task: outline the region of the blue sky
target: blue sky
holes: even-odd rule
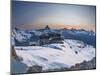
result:
[[[51,27],[52,29],[54,25],[55,28],[58,28],[62,26],[62,27],[71,26],[71,27],[74,26],[78,27],[79,26],[81,28],[89,30],[95,30],[95,25],[96,19],[95,21],[96,7],[94,6],[88,6],[78,5],[62,4],[45,3],[31,2],[15,1],[13,1],[12,4],[12,25],[14,26],[21,27],[26,29],[30,29],[31,28],[35,29],[44,27],[46,25],[51,25]]]

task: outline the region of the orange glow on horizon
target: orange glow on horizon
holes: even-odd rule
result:
[[[52,29],[73,29],[71,28],[76,29],[80,29],[91,30],[95,31],[95,26],[93,25],[71,25],[57,24],[46,24]],[[17,25],[17,28],[22,29],[30,30],[35,29],[41,29],[45,28],[46,25],[42,24],[31,25],[27,25],[23,24],[24,25]]]

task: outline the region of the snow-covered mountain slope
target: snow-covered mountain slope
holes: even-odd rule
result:
[[[69,39],[65,40],[64,39],[63,44],[56,43],[40,46],[19,46],[21,47],[17,46],[15,48],[16,52],[19,57],[23,58],[23,60],[21,62],[25,64],[29,67],[33,66],[34,65],[42,66],[43,70],[54,69],[66,68],[70,68],[71,66],[75,66],[75,64],[85,62],[83,61],[88,61],[92,60],[93,57],[95,57],[95,48],[92,46],[85,44],[82,42],[75,40],[67,40]]]
[[[23,42],[30,38],[31,36],[32,35],[22,30],[13,30],[13,32],[12,37],[13,37],[19,42]]]
[[[64,39],[71,39],[83,41],[83,42],[93,46],[96,47],[96,33],[92,31],[78,30],[62,30],[61,33],[62,31],[61,35],[64,36]]]
[[[31,42],[37,42],[38,39],[39,41],[39,37],[42,33],[38,31],[32,30],[24,30],[16,29],[18,30],[14,29],[13,28],[12,34],[12,38],[11,36],[12,40],[12,44],[14,44],[16,46],[26,46],[30,45]]]

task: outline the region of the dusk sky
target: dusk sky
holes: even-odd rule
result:
[[[76,5],[64,4],[46,3],[30,2],[14,1],[12,1],[12,26],[14,26],[24,29],[36,29],[43,28],[47,25],[48,25],[52,28],[56,29],[65,28],[74,28],[79,29],[94,30],[95,32],[95,26],[96,18],[95,13],[96,15],[96,7],[94,6],[90,6]]]

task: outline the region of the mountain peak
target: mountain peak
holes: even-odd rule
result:
[[[50,29],[49,25],[46,25],[45,29],[48,30]]]

